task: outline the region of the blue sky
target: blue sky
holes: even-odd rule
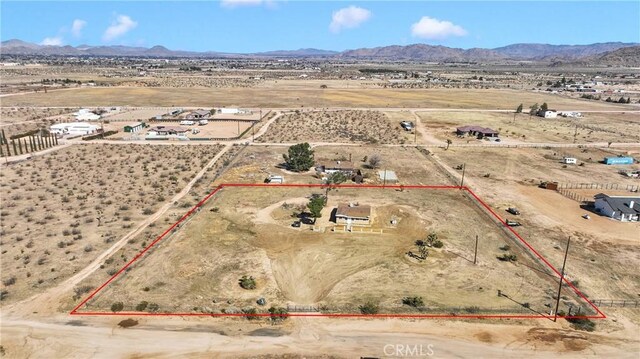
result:
[[[517,43],[585,44],[611,41],[640,42],[640,1],[613,2],[577,1],[561,2],[539,1],[535,2],[513,1],[492,2],[374,1],[315,1],[235,0],[186,2],[152,1],[131,2],[81,1],[71,2],[49,1],[43,2],[2,0],[0,36],[3,41],[15,38],[35,43],[73,45],[126,45],[150,47],[159,44],[175,50],[249,52],[312,47],[333,50],[418,43],[466,48],[478,47],[491,48]]]

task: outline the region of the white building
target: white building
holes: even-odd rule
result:
[[[70,135],[74,136],[81,135],[87,135],[95,133],[98,131],[99,127],[95,125],[83,122],[73,122],[69,123],[61,123],[50,126],[50,132],[54,134]]]
[[[602,193],[600,193],[594,196],[595,200],[595,208],[598,213],[622,222],[638,222],[640,217],[640,197],[609,196]]]
[[[557,112],[554,110],[547,110],[545,111],[539,111],[538,116],[546,118],[557,118]]]
[[[73,115],[75,115],[77,121],[95,121],[101,118],[101,116],[94,113],[91,110],[87,109],[81,109],[77,112],[73,113]]]

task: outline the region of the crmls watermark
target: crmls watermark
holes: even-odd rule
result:
[[[430,357],[434,355],[433,344],[386,344],[383,349],[384,355],[388,357]]]

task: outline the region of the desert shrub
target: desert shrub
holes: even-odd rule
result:
[[[78,299],[82,297],[85,294],[91,291],[92,290],[92,286],[86,285],[82,285],[84,286],[75,287],[74,290],[75,296],[74,294],[74,299]]]
[[[255,280],[252,276],[248,276],[244,275],[239,281],[239,285],[244,289],[251,290],[256,288],[256,284]]]
[[[272,322],[279,322],[284,320],[288,318],[288,311],[286,308],[280,307],[273,307],[273,306],[269,308],[270,318]]]
[[[5,286],[9,286],[15,284],[17,279],[16,279],[15,275],[4,280],[3,283]]]
[[[416,307],[422,307],[424,306],[424,302],[422,297],[415,296],[413,297],[405,297],[402,299],[402,303],[409,306]]]
[[[380,156],[378,154],[374,154],[369,157],[368,158],[368,167],[374,169],[379,168],[381,164],[382,160]]]
[[[509,262],[513,261],[517,261],[517,256],[514,254],[509,253],[505,253],[500,256],[496,257],[501,261],[505,261]]]
[[[503,251],[507,251],[510,250],[510,246],[507,244],[504,245],[500,247],[498,248]]]
[[[119,312],[123,310],[124,308],[124,304],[121,302],[116,302],[111,305],[111,311],[115,313],[115,312]]]
[[[93,249],[92,245],[89,244],[84,247],[84,251],[88,253],[92,251],[93,251]]]
[[[159,305],[156,303],[149,303],[149,305],[147,307],[147,311],[150,312],[158,312],[159,308]]]
[[[571,325],[574,329],[579,330],[591,332],[595,330],[596,323],[591,320],[587,318],[566,318],[567,321],[571,323]]]
[[[153,210],[154,209],[149,208],[145,208],[142,213],[144,214],[142,215],[150,215],[154,213]]]
[[[148,307],[149,303],[146,301],[141,301],[140,303],[136,305],[135,310],[138,311],[143,311]]]
[[[258,316],[256,316],[257,312],[256,308],[250,307],[251,308],[246,308],[242,309],[242,313],[246,315],[244,317],[249,320],[253,320],[258,319]]]
[[[373,315],[378,313],[379,311],[379,306],[373,302],[369,301],[359,306],[360,311],[362,314],[369,315]]]
[[[464,311],[468,313],[478,313],[480,312],[480,308],[476,306],[469,306],[464,308]]]

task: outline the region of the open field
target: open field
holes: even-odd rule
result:
[[[456,143],[482,143],[473,137],[458,138],[455,133],[456,127],[467,125],[477,125],[491,128],[500,132],[500,138],[505,142],[572,143],[578,143],[601,142],[636,142],[640,140],[640,120],[638,114],[604,113],[587,113],[584,118],[575,119],[559,117],[555,119],[546,119],[526,114],[522,114],[487,112],[417,112],[421,119],[422,123],[431,134],[443,142],[449,139]]]
[[[524,225],[517,230],[555,266],[562,265],[563,250],[570,236],[572,243],[567,264],[568,277],[579,282],[579,288],[592,299],[605,298],[615,298],[637,300],[637,289],[640,285],[640,277],[635,269],[640,258],[637,249],[640,223],[620,223],[593,213],[591,209],[554,191],[538,188],[539,181],[558,181],[562,183],[615,183],[621,186],[638,184],[638,180],[622,176],[617,171],[623,168],[638,168],[638,165],[622,166],[608,166],[595,162],[605,155],[612,155],[625,152],[615,152],[604,149],[564,149],[562,154],[555,149],[512,149],[508,151],[488,148],[476,149],[451,148],[447,151],[440,150],[435,153],[448,166],[455,167],[463,162],[467,163],[465,181],[504,217],[516,219]],[[577,157],[585,166],[563,166],[558,160],[563,154]],[[507,207],[515,206],[523,213],[516,218],[505,211]],[[640,317],[636,311],[627,313],[634,322],[640,321]],[[590,221],[581,217],[585,214],[590,214]],[[584,197],[590,193],[577,192]],[[598,192],[609,193],[605,189]]]
[[[26,161],[13,164],[3,168],[1,174],[2,198],[2,304],[16,301],[54,286],[84,267],[116,240],[123,236],[178,192],[220,150],[222,146],[164,147],[160,153],[157,147],[140,145],[77,145]]]
[[[130,311],[142,300],[159,305],[160,311],[234,313],[252,305],[261,296],[271,305],[317,305],[331,312],[358,312],[358,305],[371,301],[380,305],[383,312],[416,312],[400,302],[404,296],[422,296],[427,310],[448,312],[455,308],[468,308],[470,312],[494,309],[521,311],[523,302],[529,303],[533,313],[549,311],[555,281],[539,264],[531,260],[457,190],[338,189],[331,193],[322,217],[316,224],[322,231],[310,231],[311,225],[296,229],[289,227],[297,209],[314,190],[305,188],[225,188],[203,207],[199,213],[120,278],[113,282],[90,303],[90,310],[107,310],[114,301],[122,301]],[[372,229],[382,229],[385,233],[340,233],[331,231],[330,212],[337,204],[355,200],[374,207]],[[408,258],[405,253],[415,249],[414,241],[425,237],[434,232],[445,244],[443,249],[430,249],[430,256],[423,262]],[[256,277],[256,290],[243,290],[237,282],[243,274]],[[478,265],[472,265],[474,235],[482,236],[478,249]],[[495,258],[506,252],[517,254],[517,263],[503,262]],[[563,293],[563,305],[577,304],[569,290]],[[495,296],[499,289],[509,298]],[[393,217],[399,221],[394,227],[389,222]]]
[[[517,90],[496,90],[434,89],[416,90],[394,89],[321,89],[314,86],[310,88],[288,88],[285,81],[281,81],[270,88],[183,88],[178,91],[172,88],[111,87],[107,88],[83,88],[3,97],[1,106],[169,106],[204,107],[211,106],[213,98],[217,106],[239,106],[257,108],[294,108],[349,107],[382,108],[387,107],[472,109],[473,108],[514,110],[521,103],[528,105],[546,102],[553,105],[557,110],[625,110],[637,109],[636,105],[622,105],[575,99],[546,93]]]
[[[352,111],[328,111],[296,112],[284,115],[273,123],[265,134],[258,139],[259,142],[318,142],[381,143],[406,143],[405,132],[398,123],[394,124],[386,114],[376,111],[350,110]]]
[[[356,170],[362,170],[365,184],[382,184],[383,180],[379,178],[378,171],[385,169],[395,171],[400,184],[412,184],[427,185],[448,184],[445,176],[437,171],[435,167],[414,147],[394,147],[360,146],[339,147],[333,146],[317,146],[313,148],[316,161],[352,161]],[[269,174],[282,175],[285,179],[285,183],[321,183],[321,179],[316,174],[314,168],[305,173],[294,173],[282,168],[284,160],[282,155],[288,152],[286,147],[263,146],[252,146],[245,150],[216,183],[262,183]],[[378,169],[370,169],[364,158],[378,155],[381,161]]]

